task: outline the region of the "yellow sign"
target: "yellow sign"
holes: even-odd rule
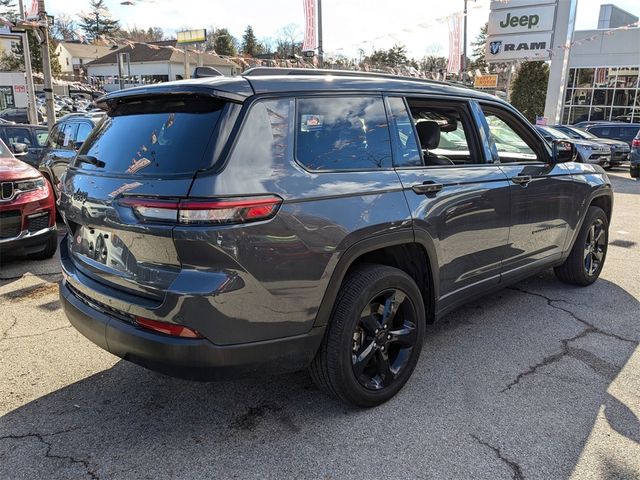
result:
[[[476,76],[474,80],[474,88],[497,88],[498,79],[498,75],[484,75],[480,76]]]
[[[206,29],[199,29],[195,30],[182,31],[176,32],[177,40],[177,44],[192,43],[200,43],[206,41]]]

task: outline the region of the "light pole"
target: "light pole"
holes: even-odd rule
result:
[[[463,49],[461,65],[461,69],[463,77],[463,83],[465,82],[466,70],[467,48],[467,6],[468,0],[464,0],[463,21]]]
[[[324,65],[324,61],[323,54],[324,56],[323,45],[322,22],[322,0],[317,0],[317,19],[318,25],[317,23],[318,39],[318,62],[321,69]]]

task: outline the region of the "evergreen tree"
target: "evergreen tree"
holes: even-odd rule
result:
[[[530,121],[534,123],[537,115],[542,115],[544,111],[544,106],[546,97],[549,72],[548,66],[545,62],[539,61],[532,61],[523,63],[513,83],[513,87],[511,97],[511,103],[516,108]]]
[[[254,33],[252,28],[249,24],[245,30],[244,34],[242,38],[241,52],[246,55],[254,56],[260,52],[260,46]]]
[[[488,24],[486,22],[481,28],[480,32],[476,38],[471,44],[473,53],[473,60],[469,63],[469,67],[473,70],[479,69],[483,70],[488,65],[486,61],[485,55],[487,38]]]
[[[236,44],[234,37],[230,33],[228,29],[224,28],[216,29],[213,36],[213,49],[218,55],[233,56],[237,54]]]
[[[112,18],[105,4],[105,0],[90,0],[91,13],[79,14],[80,21],[79,25],[89,39],[94,39],[101,35],[111,36],[119,32],[120,28],[119,21]]]

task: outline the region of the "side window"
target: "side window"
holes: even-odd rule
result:
[[[395,165],[400,167],[417,166],[423,165],[423,162],[415,131],[413,122],[408,112],[403,99],[399,97],[389,97],[388,102],[393,122],[392,132],[395,136],[397,147],[397,154],[395,160]]]
[[[289,126],[292,99],[286,98],[284,99],[259,101],[251,106],[232,152],[230,162],[238,166],[242,165],[254,172],[254,176],[259,177],[268,173],[257,173],[256,169],[264,168],[271,169],[272,163],[286,156],[290,141]],[[255,162],[259,158],[261,162]]]
[[[58,148],[63,149],[72,149],[74,141],[75,133],[78,124],[72,123],[67,123],[62,126],[61,133],[58,142]]]
[[[619,133],[619,127],[594,127],[588,131],[595,135],[604,138],[616,138]]]
[[[621,127],[621,140],[628,142],[631,142],[635,137],[638,132],[638,128],[636,127]]]
[[[61,131],[61,126],[62,125],[58,124],[53,127],[49,136],[48,137],[48,141],[47,143],[48,147],[53,148],[58,148],[59,139]]]
[[[496,147],[499,157],[501,163],[532,162],[542,161],[536,153],[535,141],[527,134],[525,126],[514,117],[504,111],[483,106],[482,108],[489,127],[490,132]]]
[[[39,147],[43,147],[47,145],[49,134],[47,130],[37,130],[36,129],[35,134],[37,145]]]
[[[422,151],[425,166],[437,166],[483,164],[484,160],[475,147],[473,131],[473,123],[467,109],[466,104],[458,102],[445,103],[441,101],[433,101],[418,99],[408,99],[408,105],[418,138],[419,147]]]
[[[93,129],[94,128],[90,125],[86,123],[79,123],[75,141],[76,142],[84,142],[87,138]]]
[[[7,139],[10,144],[23,143],[29,146],[32,144],[30,132],[27,128],[18,128],[12,127],[14,128],[6,128],[6,135]]]
[[[382,97],[324,97],[322,98],[301,98],[297,100],[296,129],[296,142],[295,155],[297,160],[309,170],[368,170],[392,167],[390,138],[386,114]]]

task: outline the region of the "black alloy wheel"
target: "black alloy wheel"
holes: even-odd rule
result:
[[[599,269],[603,260],[606,249],[606,233],[604,223],[601,218],[596,218],[589,228],[584,249],[584,265],[585,271],[589,276],[593,276]]]
[[[353,370],[358,382],[366,388],[372,390],[378,390],[390,386],[397,377],[407,365],[417,339],[415,308],[405,293],[398,289],[391,289],[380,293],[371,300],[361,313],[360,318],[353,333],[352,362]]]

